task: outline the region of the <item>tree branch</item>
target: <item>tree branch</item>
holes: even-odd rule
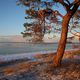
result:
[[[68,1],[70,0],[66,0],[66,1],[68,4],[68,5],[72,4]]]
[[[54,0],[54,1],[59,3],[63,5],[66,9],[67,13],[70,9],[70,5],[68,5],[68,4],[64,2],[64,0]],[[67,1],[69,0],[66,0]],[[69,3],[70,3],[70,2],[69,1]]]
[[[71,8],[72,6],[72,5],[76,4],[80,6],[80,0],[76,0],[72,3],[71,4]]]

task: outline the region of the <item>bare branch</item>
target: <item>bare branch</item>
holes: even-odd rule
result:
[[[59,3],[62,4],[65,8],[67,12],[70,10],[70,5],[69,5],[65,2],[63,1],[65,0],[54,0],[54,1]]]
[[[71,8],[72,6],[72,5],[76,4],[80,6],[80,0],[76,0],[72,3],[71,4]]]
[[[72,34],[75,36],[80,37],[80,32],[74,31],[77,33],[72,32],[72,28],[74,27],[71,27],[70,32]]]
[[[78,9],[79,5],[78,3],[80,3],[79,1],[74,4],[72,9],[73,13]],[[74,0],[74,2],[75,2],[75,1]]]
[[[66,1],[68,4],[68,5],[72,4],[68,1],[70,0],[66,0]]]

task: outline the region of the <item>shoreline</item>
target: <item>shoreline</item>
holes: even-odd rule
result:
[[[53,60],[51,60],[53,57],[54,56],[53,53],[45,54],[38,54],[42,56],[39,58],[39,57],[35,60],[37,61],[27,60],[22,61],[22,60],[18,62],[14,61],[16,62],[11,62],[11,64],[9,64],[9,63],[5,65],[0,67],[0,80],[7,80],[5,79],[10,80],[79,80],[80,78],[80,69],[79,71],[80,67],[80,58],[78,59],[73,57],[71,58],[70,56],[73,56],[68,54],[70,54],[77,55],[80,57],[80,50],[78,49],[76,50],[69,50],[65,51],[65,54],[66,54],[63,60],[62,61],[62,65],[60,67],[56,68],[50,67],[52,66],[49,66],[53,64]],[[49,58],[49,61],[46,59]],[[66,56],[68,55],[70,55],[69,56]],[[42,60],[39,60],[40,59]]]
[[[43,54],[41,55],[46,54],[52,54],[50,53],[55,54],[57,52],[55,51],[40,51],[38,52],[25,53],[15,54],[4,55],[0,55],[0,63],[7,62],[16,61],[14,60],[19,60],[28,59],[33,60],[33,58],[35,55],[39,55]],[[79,49],[68,49],[70,50],[65,50],[65,53],[70,53],[75,51],[79,51]]]
[[[35,44],[58,44],[60,42],[0,42],[1,43],[22,43]],[[65,44],[76,44],[80,43],[80,42],[68,42]]]
[[[51,66],[53,62],[53,59],[54,55],[52,54],[56,54],[56,52],[52,53],[54,52],[41,54],[39,53],[38,55],[38,53],[34,55],[33,54],[34,59],[37,59],[34,61],[31,59],[27,59],[27,58],[23,60],[23,59],[16,60],[14,61],[15,60],[5,63],[7,62],[5,62],[1,64],[0,65],[0,80],[7,80],[5,79],[12,80],[25,80],[23,79],[28,80],[64,80],[62,79],[67,80],[65,79],[70,80],[74,80],[78,79],[76,80],[80,79],[80,70],[79,72],[80,65],[80,50],[78,49],[75,50],[73,49],[69,50],[66,50],[62,60],[62,65],[60,67],[56,68],[51,68],[50,64]],[[79,58],[75,57],[77,58],[75,58],[71,56],[75,55],[79,56]],[[41,56],[36,58],[37,57],[34,57],[37,55],[37,56]]]

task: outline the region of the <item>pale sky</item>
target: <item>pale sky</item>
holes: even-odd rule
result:
[[[25,13],[25,7],[23,6],[17,6],[16,4],[16,0],[0,0],[0,33],[1,37],[2,35],[6,36],[7,35],[21,35],[19,34],[25,30],[25,27],[24,29],[23,25],[26,21],[24,17],[26,16]],[[57,7],[56,9],[59,9],[61,13],[62,11],[63,13],[62,8],[60,10],[60,7]],[[54,8],[55,9],[55,6]]]
[[[23,31],[24,31],[23,23],[25,22],[25,18],[24,20],[25,15],[25,11],[24,7],[18,6],[16,4],[16,0],[0,0],[0,35],[18,35]]]
[[[15,35],[22,35],[20,33],[24,31],[25,29],[23,26],[23,25],[26,21],[24,17],[26,16],[25,11],[26,8],[24,6],[20,6],[16,5],[16,0],[0,0],[0,36]],[[58,11],[63,14],[67,13],[65,12],[63,7],[60,5],[59,5],[55,7],[54,5],[53,9],[56,10],[60,10]]]

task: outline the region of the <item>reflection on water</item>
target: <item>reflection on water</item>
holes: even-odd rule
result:
[[[39,43],[35,44],[25,43],[0,43],[0,54],[12,54],[16,53],[14,54],[19,53],[25,53],[34,52],[45,51],[49,51],[47,50],[51,51],[49,50],[53,51],[54,49],[54,52],[57,48],[58,44],[56,43]],[[66,49],[71,49],[72,48],[72,44],[67,44]]]

